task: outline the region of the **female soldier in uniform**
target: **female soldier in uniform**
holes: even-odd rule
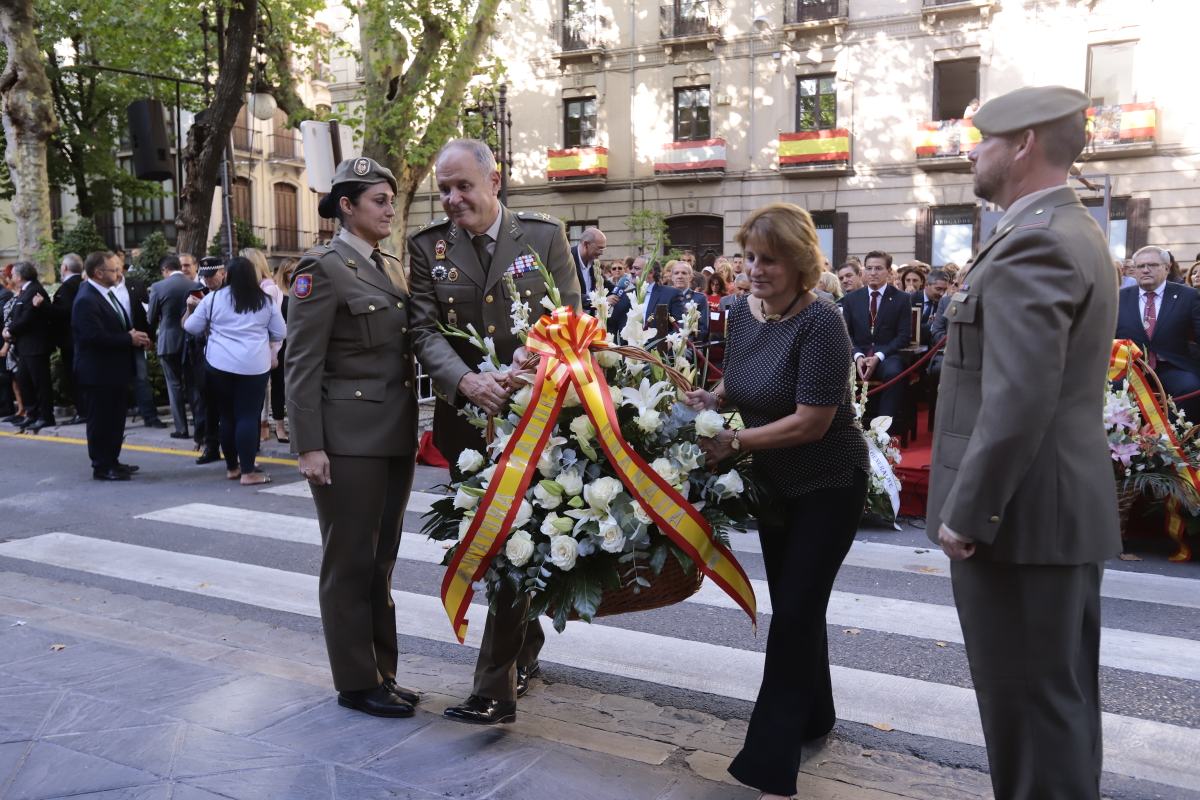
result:
[[[413,361],[408,332],[408,288],[399,259],[379,252],[377,244],[391,233],[396,182],[392,173],[369,158],[343,160],[335,172],[330,193],[318,204],[321,216],[340,220],[340,231],[329,244],[307,253],[294,271],[285,375],[292,450],[299,454],[299,471],[310,482],[319,520],[323,549],[319,588],[322,622],[339,704],[377,716],[412,716],[419,694],[396,685],[397,648],[395,610],[390,591],[404,513],[414,474],[417,414]]]

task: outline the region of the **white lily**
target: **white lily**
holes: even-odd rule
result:
[[[622,387],[623,405],[630,405],[637,409],[641,415],[649,411],[656,411],[658,406],[665,400],[673,397],[673,387],[668,381],[661,381],[651,384],[649,378],[643,378],[638,388]]]

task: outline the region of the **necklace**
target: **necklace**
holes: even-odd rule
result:
[[[760,312],[765,322],[770,323],[777,322],[790,313],[805,293],[802,289],[795,297],[785,311],[779,314],[768,314],[765,309],[765,302],[759,297]]]

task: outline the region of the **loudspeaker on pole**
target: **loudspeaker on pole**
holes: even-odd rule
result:
[[[132,102],[127,109],[134,175],[143,180],[165,181],[174,177],[174,163],[167,129],[165,108],[159,100],[146,98]]]

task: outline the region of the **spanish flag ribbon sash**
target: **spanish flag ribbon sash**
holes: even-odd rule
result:
[[[1165,435],[1185,462],[1183,447],[1168,420],[1168,413],[1153,390],[1142,367],[1142,351],[1131,339],[1113,340],[1108,373],[1108,381],[1124,380],[1134,396],[1143,420],[1160,436]],[[1171,500],[1166,505],[1167,533],[1177,544],[1177,551],[1169,558],[1173,561],[1190,561],[1191,554],[1185,538],[1186,524],[1178,502]],[[1200,492],[1200,475],[1194,467],[1187,466],[1180,469],[1185,478]]]
[[[560,412],[569,386],[574,388],[597,433],[597,439],[622,482],[663,533],[692,559],[699,569],[726,592],[756,622],[756,601],[751,583],[731,552],[713,538],[710,523],[672,486],[664,480],[623,440],[604,374],[589,351],[608,348],[604,332],[597,320],[562,306],[533,325],[525,345],[541,357],[527,410],[505,447],[488,488],[467,531],[447,569],[442,585],[442,600],[458,640],[464,641],[467,629],[466,612],[472,596],[474,583],[481,578],[504,542]]]

